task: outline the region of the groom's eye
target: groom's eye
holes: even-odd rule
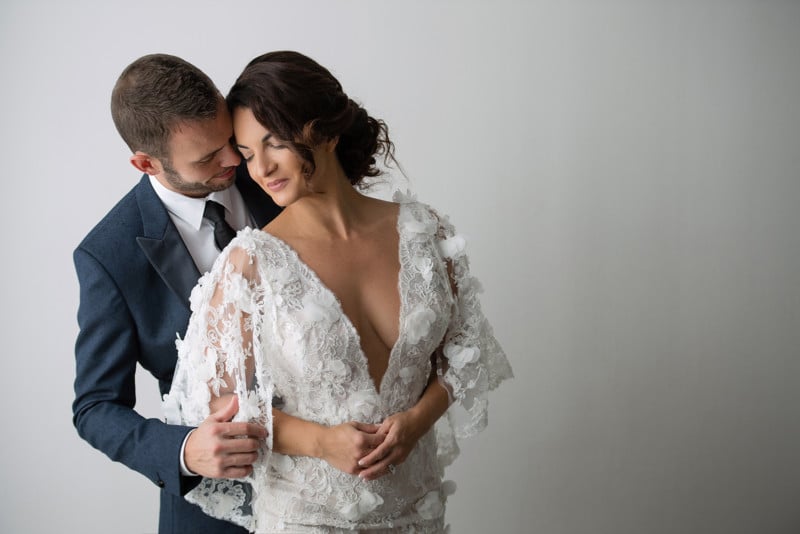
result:
[[[217,154],[217,151],[214,152],[194,162],[195,165],[205,165],[209,163],[214,160]]]

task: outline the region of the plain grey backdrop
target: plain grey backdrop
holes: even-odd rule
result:
[[[0,456],[4,495],[0,502],[0,530],[4,533],[143,533],[156,531],[158,489],[138,474],[110,461],[78,438],[70,422],[78,289],[70,253],[84,235],[139,178],[111,121],[108,105],[111,88],[125,65],[148,52],[179,54],[206,71],[225,93],[248,60],[270,49],[297,49],[329,66],[350,95],[388,122],[398,155],[419,198],[441,209],[469,238],[473,270],[485,284],[484,305],[517,375],[493,396],[488,432],[463,443],[463,454],[447,474],[459,487],[448,506],[453,533],[627,534],[796,533],[800,531],[800,96],[800,3],[771,1],[545,1],[519,2],[256,1],[12,2],[0,6],[0,148],[3,157],[2,262],[3,417]],[[139,407],[147,416],[160,416],[156,389],[149,375],[139,384]]]

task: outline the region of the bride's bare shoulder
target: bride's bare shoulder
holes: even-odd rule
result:
[[[371,220],[378,222],[390,222],[396,220],[399,213],[400,204],[376,198],[369,198],[368,202],[370,217]]]

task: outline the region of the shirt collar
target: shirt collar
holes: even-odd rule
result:
[[[228,213],[232,212],[233,203],[231,196],[230,188],[223,191],[212,192],[208,196],[201,198],[195,198],[186,196],[168,189],[164,186],[154,176],[149,175],[150,182],[155,192],[166,208],[169,213],[183,220],[196,229],[199,230],[203,220],[203,215],[205,208],[205,204],[207,200],[213,200],[223,205]]]

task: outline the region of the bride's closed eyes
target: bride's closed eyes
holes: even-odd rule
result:
[[[272,133],[267,133],[261,140],[261,144],[263,148],[270,148],[279,150],[288,148],[288,146],[284,144],[276,137]],[[245,162],[250,162],[253,156],[252,149],[244,145],[237,143],[236,147],[239,151]]]

